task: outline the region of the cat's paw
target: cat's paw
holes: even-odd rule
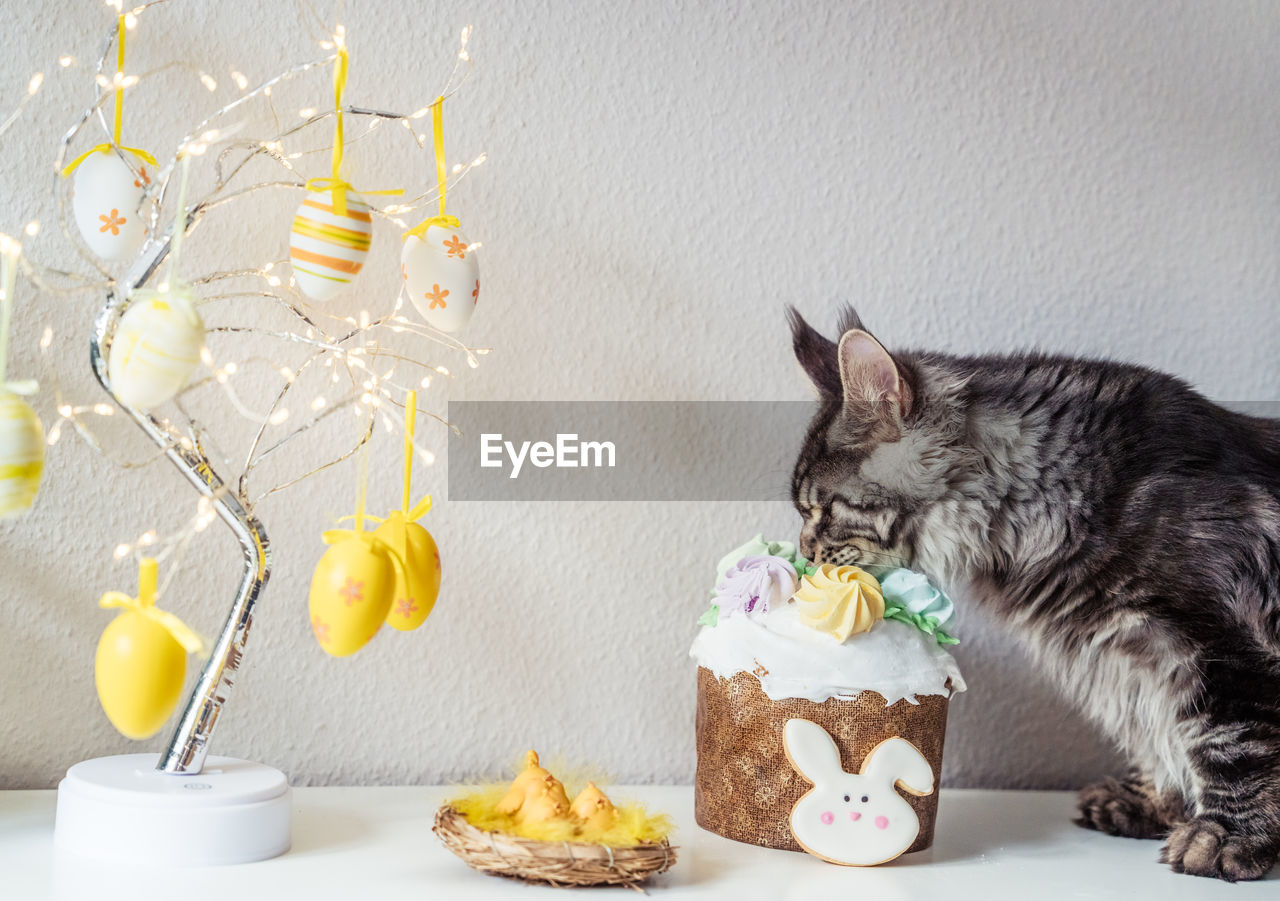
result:
[[[1121,782],[1111,778],[1092,784],[1080,790],[1077,801],[1079,816],[1073,821],[1078,825],[1113,835],[1137,838],[1162,838],[1169,834],[1174,821],[1171,811],[1157,797],[1153,786],[1148,782],[1129,780]]]
[[[1231,882],[1259,879],[1269,871],[1277,860],[1277,850],[1274,842],[1267,839],[1233,834],[1220,824],[1205,818],[1196,818],[1176,826],[1169,834],[1168,840],[1161,853],[1161,861],[1169,864],[1175,872],[1218,878]]]

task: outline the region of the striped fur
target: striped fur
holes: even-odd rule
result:
[[[812,558],[837,563],[904,561],[967,593],[1022,635],[1056,684],[1127,751],[1137,770],[1127,781],[1100,783],[1081,791],[1079,823],[1123,835],[1168,836],[1163,857],[1175,870],[1231,880],[1260,878],[1280,851],[1280,422],[1238,415],[1216,406],[1173,377],[1122,363],[1034,355],[959,357],[926,352],[888,354],[847,310],[838,347],[791,311],[795,354],[818,389],[820,404],[793,473],[793,498],[803,519],[801,549]]]

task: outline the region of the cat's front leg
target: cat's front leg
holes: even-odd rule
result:
[[[1187,819],[1185,805],[1182,798],[1171,792],[1159,793],[1150,777],[1136,770],[1121,780],[1109,778],[1081,789],[1077,801],[1079,816],[1074,820],[1078,825],[1113,835],[1137,838],[1165,838],[1174,827]]]
[[[1260,879],[1268,873],[1277,860],[1276,841],[1268,835],[1244,834],[1237,831],[1239,827],[1229,820],[1224,824],[1218,817],[1205,814],[1174,827],[1161,853],[1161,860],[1169,864],[1175,872],[1218,878],[1231,882]]]
[[[1260,879],[1273,867],[1280,852],[1280,736],[1266,721],[1250,720],[1221,724],[1205,729],[1191,744],[1188,752],[1200,787],[1188,820],[1172,828],[1160,858],[1178,872],[1233,881]]]

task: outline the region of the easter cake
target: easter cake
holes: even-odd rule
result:
[[[725,837],[770,848],[809,851],[837,863],[877,863],[888,858],[841,859],[819,851],[806,839],[802,800],[823,792],[827,778],[815,775],[815,760],[825,760],[838,779],[859,780],[896,765],[910,768],[909,758],[920,758],[912,773],[889,773],[883,792],[844,792],[836,802],[850,807],[836,825],[852,830],[844,815],[870,837],[907,830],[897,853],[922,850],[932,843],[949,697],[966,686],[948,646],[957,642],[945,631],[954,610],[948,598],[919,573],[904,568],[811,565],[790,542],[766,542],[759,536],[720,559],[711,609],[703,615],[690,654],[698,663],[696,819],[700,826]],[[877,793],[883,802],[902,806],[903,816],[887,816],[875,807]],[[832,824],[834,813],[824,808],[820,823]],[[863,819],[859,801],[868,802]]]

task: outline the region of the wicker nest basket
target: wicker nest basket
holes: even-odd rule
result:
[[[471,867],[481,872],[561,887],[621,885],[639,889],[641,883],[652,876],[667,871],[676,861],[676,849],[666,841],[618,848],[574,842],[549,842],[524,838],[505,833],[484,831],[473,826],[453,807],[446,805],[437,810],[433,831],[449,849]]]

